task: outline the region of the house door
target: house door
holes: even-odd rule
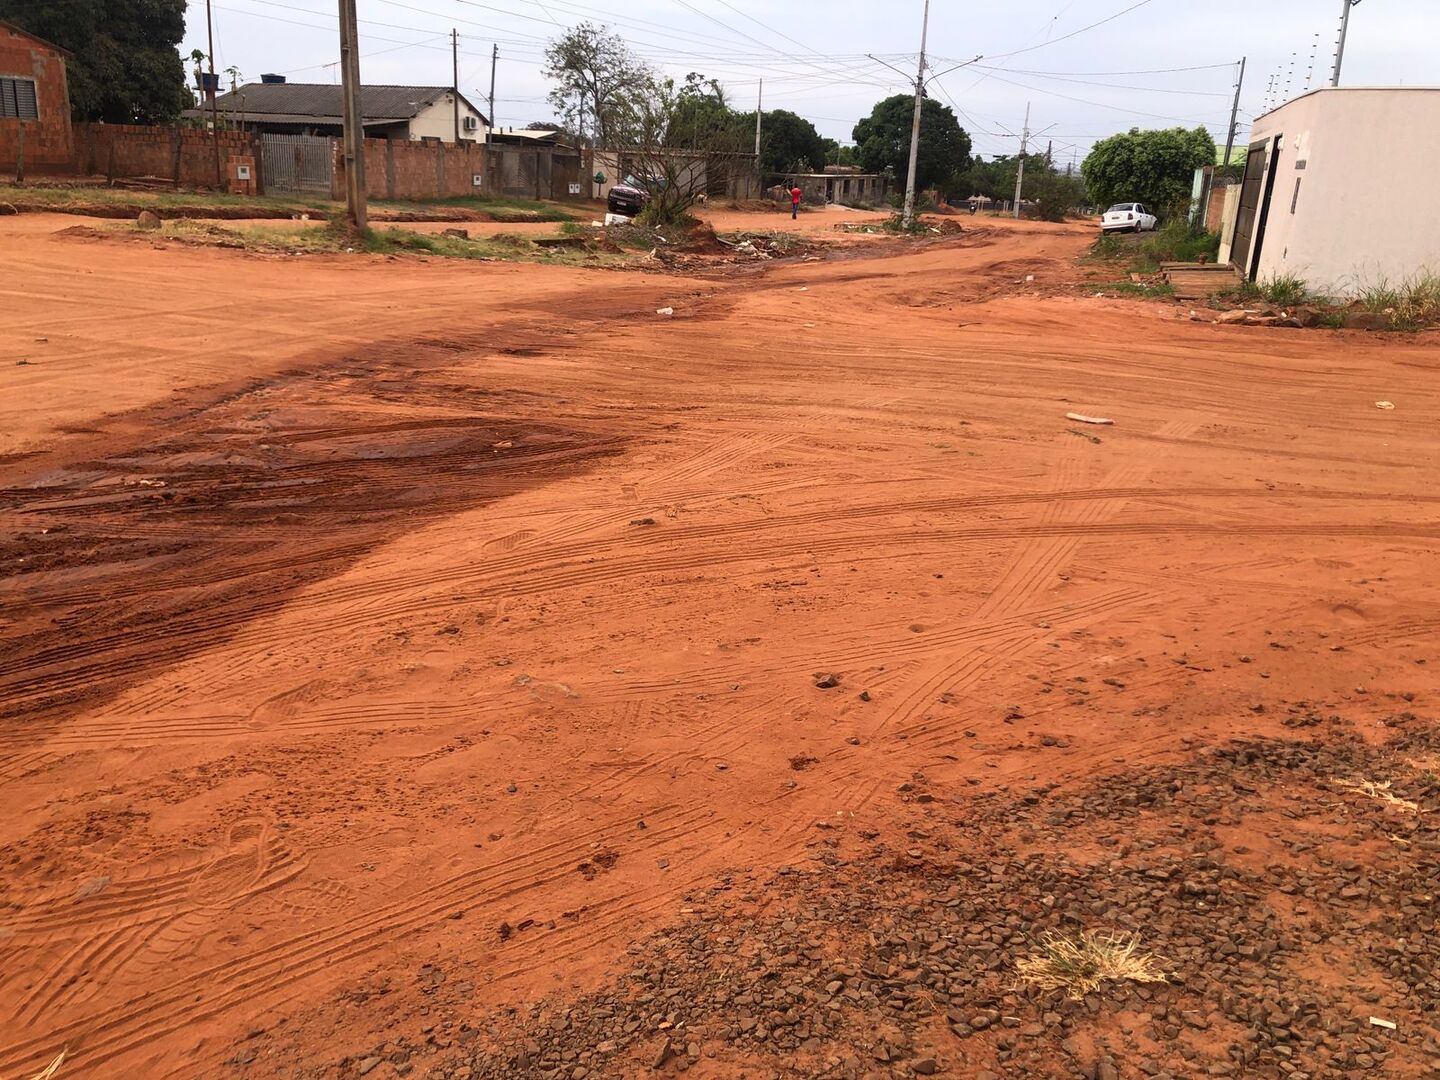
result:
[[[1251,277],[1251,266],[1257,265],[1274,181],[1274,170],[1270,167],[1282,136],[1277,136],[1272,139],[1252,144],[1249,149],[1236,220],[1231,255],[1231,261],[1247,280]]]
[[[263,190],[268,194],[316,194],[328,197],[331,193],[334,156],[331,139],[327,137],[283,134],[263,134],[259,137]]]

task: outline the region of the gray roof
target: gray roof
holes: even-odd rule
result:
[[[342,88],[335,84],[271,83],[250,83],[217,97],[217,108],[223,112],[243,112],[248,119],[285,117],[274,122],[301,123],[339,123],[343,111]],[[362,85],[360,95],[361,110],[364,123],[410,120],[438,99],[451,92],[449,87]],[[462,93],[461,100],[474,109]]]

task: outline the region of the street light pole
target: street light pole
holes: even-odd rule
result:
[[[213,17],[211,0],[206,0],[207,31],[208,39],[208,77],[206,91],[210,106],[212,139],[214,152],[215,180],[217,191],[223,189],[223,178],[219,135],[214,52]]]
[[[1013,217],[1018,220],[1021,216],[1021,202],[1023,191],[1024,168],[1028,145],[1029,130],[1028,126],[1031,104],[1027,102],[1027,106],[1021,140],[1014,200]]]

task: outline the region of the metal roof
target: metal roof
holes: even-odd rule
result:
[[[334,84],[270,83],[248,83],[233,91],[217,96],[216,107],[223,112],[243,113],[247,119],[261,120],[284,115],[286,123],[338,123],[343,112],[342,87]],[[360,89],[360,105],[364,123],[409,120],[451,91],[450,87],[363,85]],[[478,111],[461,93],[460,100],[479,115]]]

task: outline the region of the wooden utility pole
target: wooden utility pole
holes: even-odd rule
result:
[[[491,132],[495,123],[495,98],[496,70],[498,63],[498,43],[492,46],[492,68],[488,104],[489,114],[486,132],[486,142],[488,147],[491,141]]]
[[[210,107],[215,171],[215,182],[217,191],[223,190],[223,174],[219,136],[214,49],[213,17],[211,0],[206,0],[207,29],[208,39],[208,65],[209,69],[206,90]]]
[[[367,196],[364,168],[364,143],[363,120],[360,103],[360,77],[358,47],[358,24],[355,0],[339,0],[344,147],[347,203],[347,217],[354,230],[363,231],[368,227]]]
[[[454,142],[458,145],[461,140],[460,97],[458,86],[458,30],[452,29],[452,94],[454,117]]]

